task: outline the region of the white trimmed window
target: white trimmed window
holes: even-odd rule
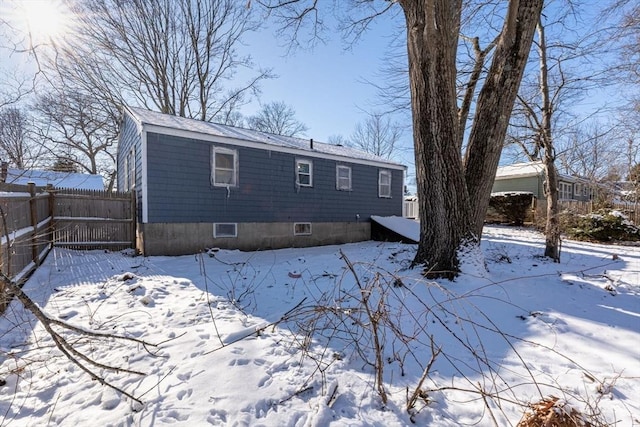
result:
[[[237,237],[237,223],[214,223],[214,238],[233,238]]]
[[[559,199],[563,200],[572,199],[573,197],[573,185],[569,183],[563,182],[559,182]]]
[[[127,190],[131,190],[131,189],[135,188],[135,181],[136,179],[135,174],[136,174],[135,167],[135,152],[133,147],[128,154],[127,157],[126,175],[127,173],[126,182],[126,186]]]
[[[294,235],[311,235],[312,233],[312,228],[311,223],[294,223]]]
[[[125,191],[128,191],[130,188],[130,155],[125,156],[124,176],[123,185]]]
[[[308,187],[312,187],[313,183],[313,165],[310,160],[302,159],[296,159],[296,184],[300,186]]]
[[[351,191],[352,187],[352,174],[351,167],[342,165],[337,165],[336,170],[336,189],[343,191]]]
[[[234,187],[238,185],[238,155],[237,150],[221,147],[213,147],[212,162],[212,182],[214,186]]]
[[[391,198],[391,171],[387,170],[379,170],[378,188],[379,198]]]
[[[574,186],[574,194],[578,196],[581,195],[581,184],[577,183],[575,183]]]

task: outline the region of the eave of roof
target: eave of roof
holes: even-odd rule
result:
[[[544,172],[544,166],[543,162],[539,161],[538,162],[518,163],[506,166],[502,166],[497,169],[495,180],[501,180],[519,178],[532,177],[542,175]],[[568,182],[573,182],[586,183],[590,181],[580,177],[567,175],[558,173],[558,179]]]

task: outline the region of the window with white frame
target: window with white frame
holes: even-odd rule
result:
[[[313,165],[310,160],[302,159],[296,159],[296,184],[300,186],[311,187],[313,183]]]
[[[342,165],[337,165],[336,170],[336,189],[343,191],[351,191],[352,187],[351,182],[352,180],[351,167]]]
[[[572,199],[573,195],[573,185],[569,183],[564,182],[560,182],[559,185],[559,199],[564,200],[568,199]]]
[[[237,223],[214,223],[214,238],[233,238],[237,237]]]
[[[391,171],[387,170],[380,170],[379,173],[378,185],[378,189],[379,197],[384,198],[391,198]]]
[[[128,191],[130,188],[130,159],[129,155],[127,155],[124,160],[125,163],[124,168],[124,178],[122,184],[124,188],[125,191]]]
[[[212,162],[212,181],[214,186],[234,187],[238,185],[238,155],[237,150],[221,147],[213,147]]]
[[[309,222],[295,222],[293,225],[293,234],[296,236],[310,236],[311,234],[311,223]]]
[[[577,183],[575,183],[574,186],[574,193],[576,196],[580,196],[581,194],[582,189],[581,188],[581,184]]]
[[[135,181],[136,177],[135,166],[135,152],[133,147],[127,155],[126,163],[127,161],[126,170],[126,186],[127,190],[131,190],[131,189],[135,188]]]
[[[294,223],[294,235],[311,235],[312,233],[312,228],[311,223]]]

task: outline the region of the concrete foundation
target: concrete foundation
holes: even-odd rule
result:
[[[333,222],[331,223],[312,223],[312,233],[308,235],[294,235],[294,223],[237,223],[237,237],[214,238],[214,225],[210,223],[156,223],[138,224],[137,249],[145,256],[168,255],[181,255],[198,253],[208,248],[235,249],[249,251],[295,247],[305,247],[347,243],[371,240],[371,224],[367,222]]]

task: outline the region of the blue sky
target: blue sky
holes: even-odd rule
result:
[[[296,117],[309,128],[304,136],[327,143],[330,136],[339,134],[349,139],[357,123],[366,119],[366,113],[380,110],[377,89],[365,81],[378,81],[393,31],[393,18],[383,17],[378,19],[358,41],[353,43],[343,40],[339,32],[322,35],[325,41],[310,49],[297,48],[288,53],[287,40],[276,35],[274,26],[264,28],[258,33],[249,35],[244,41],[257,66],[271,68],[278,77],[261,83],[261,102],[283,101],[296,111]],[[412,133],[406,131],[393,158],[413,169]],[[246,115],[254,114],[259,108],[258,102],[244,107],[242,113]]]
[[[358,42],[351,45],[340,39],[339,34],[328,36],[327,44],[319,44],[315,48],[306,50],[297,49],[288,54],[285,40],[276,36],[272,27],[246,38],[247,49],[258,65],[272,69],[279,77],[262,83],[262,102],[283,101],[295,108],[297,118],[308,126],[307,136],[325,142],[330,135],[341,134],[346,137],[351,134],[356,123],[367,117],[363,111],[373,110],[377,101],[375,88],[363,81],[377,78],[388,43],[389,28],[383,25],[376,25]],[[245,109],[245,114],[252,114],[259,106],[253,105]]]
[[[352,131],[355,123],[364,116],[360,110],[367,107],[375,96],[375,89],[359,80],[371,78],[380,65],[372,40],[358,45],[352,50],[346,52],[337,40],[327,45],[321,45],[310,51],[296,51],[286,56],[286,49],[278,46],[278,40],[273,36],[266,33],[266,37],[260,36],[256,42],[251,41],[251,47],[256,46],[256,50],[250,49],[257,63],[263,66],[272,68],[279,77],[262,83],[262,102],[283,101],[295,108],[297,117],[309,127],[308,136],[325,142],[330,135],[337,134],[349,135]]]
[[[252,55],[257,66],[271,68],[278,77],[262,83],[261,102],[283,101],[294,108],[297,118],[309,127],[305,136],[326,143],[331,135],[340,135],[349,138],[358,122],[366,118],[366,111],[372,111],[378,108],[376,104],[380,102],[374,87],[363,81],[368,80],[380,80],[380,70],[384,64],[390,38],[393,33],[392,25],[403,18],[398,14],[394,19],[388,14],[374,22],[360,40],[354,44],[344,41],[338,31],[323,33],[327,44],[318,44],[312,49],[298,49],[288,53],[286,40],[275,35],[275,22],[267,22],[268,26],[256,34],[248,34],[245,40],[246,52]],[[412,139],[410,132],[406,132],[394,160],[405,163],[412,171],[413,167]],[[602,104],[602,95],[596,97],[593,93],[581,102],[587,110]],[[255,102],[244,107],[241,112],[245,115],[254,114],[260,106]],[[10,0],[0,0],[0,7],[16,3]],[[17,55],[12,59],[24,58],[25,55]]]

